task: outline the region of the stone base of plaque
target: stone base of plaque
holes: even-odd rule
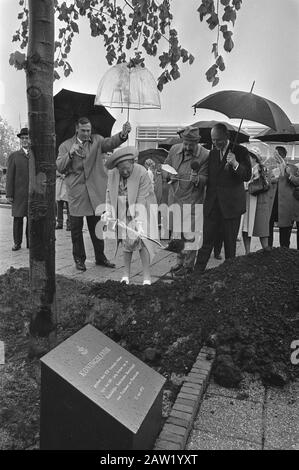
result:
[[[165,379],[135,357],[90,325],[88,325],[42,358],[41,371],[41,397],[40,448],[44,450],[124,450],[151,449],[162,427],[162,389]],[[109,351],[102,360],[99,351]],[[96,386],[102,379],[101,387]]]

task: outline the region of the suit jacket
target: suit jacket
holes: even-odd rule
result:
[[[248,151],[244,146],[236,145],[233,152],[239,165],[236,171],[230,165],[226,167],[226,158],[227,153],[220,162],[220,152],[216,149],[211,150],[208,161],[208,178],[206,195],[204,203],[204,217],[209,215],[217,199],[224,219],[236,218],[246,211],[246,195],[244,187],[244,182],[250,180],[251,174],[251,165]],[[232,146],[230,143],[228,150]]]
[[[85,158],[75,155],[71,160],[69,154],[72,144],[76,142],[76,135],[61,144],[58,151],[58,155],[56,163],[58,172],[66,174],[65,181],[67,188],[70,215],[75,216],[87,216],[94,215],[96,209],[100,204],[104,204],[105,200],[107,183],[107,174],[104,167],[102,154],[113,150],[124,142],[118,134],[105,138],[96,134],[91,136],[92,142],[84,143]]]
[[[9,155],[7,167],[6,192],[6,196],[13,198],[12,209],[12,217],[22,217],[27,216],[28,212],[29,175],[29,152],[27,156],[23,149],[21,149]]]

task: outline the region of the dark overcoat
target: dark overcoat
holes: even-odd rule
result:
[[[13,198],[12,209],[12,217],[24,217],[28,215],[28,204],[29,182],[29,152],[27,156],[23,149],[11,153],[8,159],[6,185],[6,198]]]
[[[204,212],[204,216],[209,216],[217,198],[222,215],[224,219],[237,218],[246,211],[246,195],[244,186],[244,182],[250,180],[251,176],[251,164],[248,151],[244,146],[236,145],[233,152],[239,165],[236,171],[230,165],[226,165],[226,156],[220,162],[220,152],[216,149],[211,150],[208,160],[208,178],[206,195],[203,208]]]

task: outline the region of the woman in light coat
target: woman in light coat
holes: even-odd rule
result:
[[[136,157],[138,153],[135,147],[127,146],[116,151],[106,160],[106,167],[109,169],[106,198],[106,211],[104,219],[109,220],[109,219],[116,220],[117,238],[122,241],[125,268],[125,272],[121,281],[129,285],[131,263],[133,251],[138,249],[143,267],[143,285],[151,284],[150,265],[154,257],[157,244],[146,237],[156,240],[159,238],[158,232],[157,205],[153,187],[147,171],[143,166],[135,162]]]
[[[251,236],[259,237],[261,245],[264,250],[268,250],[269,224],[275,189],[272,186],[266,191],[257,195],[250,194],[248,190],[248,184],[252,181],[259,177],[262,170],[262,164],[260,152],[259,148],[254,148],[249,151],[252,167],[252,176],[250,181],[246,185],[246,212],[243,216],[242,223],[242,236],[246,254],[250,254]]]

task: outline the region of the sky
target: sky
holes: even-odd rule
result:
[[[174,125],[183,126],[199,120],[210,119],[226,120],[224,115],[206,110],[198,110],[195,117],[192,105],[211,93],[227,89],[250,91],[251,85],[255,81],[254,93],[265,97],[277,103],[286,113],[292,122],[299,122],[299,0],[244,0],[235,25],[233,38],[235,46],[231,53],[223,53],[226,70],[220,74],[220,83],[214,88],[206,81],[205,72],[213,64],[213,57],[211,53],[212,44],[216,38],[216,31],[210,31],[206,23],[201,23],[197,11],[201,0],[172,0],[175,21],[174,25],[178,30],[181,44],[196,57],[193,65],[182,64],[181,69],[181,78],[166,85],[160,95],[161,110],[130,111],[130,119],[133,129],[138,125]],[[8,62],[10,53],[17,49],[17,43],[12,43],[11,38],[18,26],[17,13],[19,9],[18,0],[0,0],[0,113],[16,130],[27,122],[27,111],[25,77],[24,71],[16,71]],[[74,41],[69,60],[74,71],[67,79],[62,79],[54,83],[54,94],[62,88],[95,94],[101,78],[110,68],[105,59],[104,49],[100,38],[91,38],[87,24],[83,19],[80,23],[80,33]],[[112,132],[119,131],[126,118],[126,114],[117,109],[108,110],[117,119]],[[157,59],[146,58],[146,66],[157,79],[161,72]]]

